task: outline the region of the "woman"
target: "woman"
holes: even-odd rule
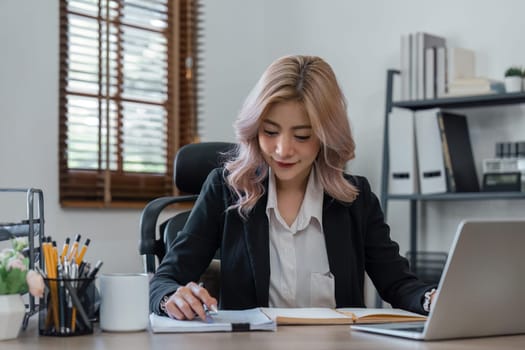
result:
[[[205,318],[205,307],[214,309],[218,303],[204,288],[195,283],[208,265],[217,249],[221,248],[221,281],[220,304],[223,309],[241,309],[259,306],[282,307],[364,307],[364,276],[367,271],[382,298],[394,306],[424,314],[425,293],[428,307],[430,286],[419,281],[409,270],[407,261],[399,255],[398,245],[392,241],[378,201],[365,178],[344,174],[343,168],[354,156],[355,147],[346,112],[346,102],[331,67],[320,58],[307,56],[287,56],[279,59],[269,66],[246,101],[235,124],[238,150],[224,167],[211,172],[184,228],[170,247],[151,282],[150,303],[152,311],[179,319]]]

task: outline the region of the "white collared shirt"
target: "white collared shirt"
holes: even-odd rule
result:
[[[269,307],[335,307],[335,283],[334,278],[329,269],[328,259],[322,225],[322,215],[324,191],[316,175],[315,167],[313,167],[309,177],[305,195],[295,221],[289,227],[278,211],[275,178],[270,168],[269,175],[268,198],[266,210],[269,222],[270,252],[270,274]]]

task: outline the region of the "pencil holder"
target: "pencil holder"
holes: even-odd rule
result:
[[[93,333],[93,322],[96,321],[96,316],[98,309],[98,292],[95,286],[94,278],[63,279],[45,278],[44,280],[46,285],[44,297],[40,299],[39,310],[39,334],[46,336],[71,336],[89,334]]]

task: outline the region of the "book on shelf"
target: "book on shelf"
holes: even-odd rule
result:
[[[417,48],[416,46],[417,42],[415,33],[409,34],[410,39],[410,47],[409,45],[410,53],[410,100],[417,100],[417,83],[418,79],[417,70]]]
[[[411,69],[411,53],[412,39],[412,35],[408,34],[401,35],[400,66],[400,74],[401,96],[401,100],[410,100],[411,98]]]
[[[425,54],[425,90],[424,88],[425,99],[434,99],[437,95],[436,87],[436,83],[437,77],[436,76],[437,70],[436,63],[436,48],[432,47],[426,49]]]
[[[436,50],[440,47],[446,47],[446,40],[444,37],[424,32],[416,32],[416,43],[415,47],[416,53],[416,77],[417,75],[416,84],[416,95],[417,99],[423,99],[431,94],[434,95],[434,91],[426,93],[426,83],[425,79],[427,70],[427,62],[426,58],[427,54],[427,49],[431,49]],[[436,71],[432,67],[428,67],[429,70]]]
[[[458,47],[447,47],[445,38],[431,34],[419,32],[413,35],[402,36],[401,47],[401,72],[402,98],[406,100],[411,99],[429,99],[447,97],[498,93],[504,92],[503,82],[487,79],[483,82],[478,81],[486,78],[478,78],[475,74],[475,51]],[[463,82],[475,79],[478,83],[465,86]]]
[[[419,314],[400,309],[392,308],[338,308],[334,309],[328,308],[262,308],[262,311],[279,325],[328,325],[345,324],[368,323],[404,322],[419,321],[424,321],[427,317]]]
[[[468,79],[476,77],[475,64],[475,52],[471,50],[465,48],[457,47],[450,47],[447,49],[448,53],[447,65],[448,77],[448,83],[453,82],[459,79]]]
[[[206,322],[200,319],[188,320],[178,320],[170,318],[166,316],[161,316],[154,313],[150,313],[150,329],[155,333],[203,332],[224,332],[247,331],[276,331],[276,323],[258,308],[243,310],[219,310],[217,314],[212,316]]]
[[[447,47],[439,47],[436,51],[435,77],[436,83],[435,81],[436,89],[436,98],[443,98],[447,91],[448,82],[447,71]]]
[[[461,96],[476,95],[483,94],[504,93],[505,91],[504,83],[501,81],[480,77],[473,77],[471,78],[459,78],[449,83],[448,91],[443,97]]]

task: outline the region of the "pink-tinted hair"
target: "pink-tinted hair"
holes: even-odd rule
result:
[[[231,207],[237,209],[244,219],[264,192],[263,182],[268,173],[268,166],[263,158],[258,141],[258,130],[261,122],[271,107],[280,102],[295,101],[301,104],[309,117],[313,131],[320,141],[321,150],[315,162],[317,173],[324,190],[335,199],[345,202],[353,202],[359,191],[343,177],[345,163],[355,157],[355,146],[350,127],[346,110],[346,101],[332,69],[323,59],[313,56],[285,56],[274,61],[266,70],[246,100],[234,125],[238,146],[236,157],[227,162],[225,166],[227,173],[226,181],[237,195],[239,200]]]

